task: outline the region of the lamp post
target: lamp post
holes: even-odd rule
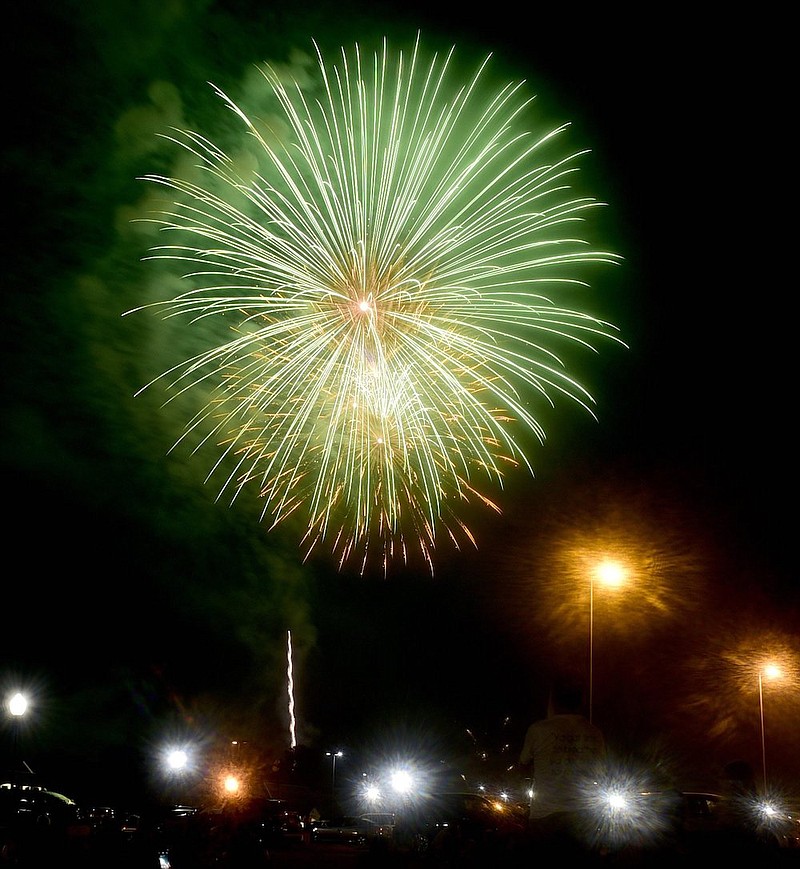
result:
[[[332,763],[331,794],[331,815],[335,815],[335,786],[336,764],[336,759],[344,756],[342,750],[330,751],[326,752],[326,756],[331,757]]]
[[[14,765],[14,773],[16,777],[18,765],[20,771],[29,769],[24,760],[20,756],[20,729],[22,725],[22,721],[29,709],[29,702],[27,696],[20,691],[16,691],[7,698],[6,703],[6,707],[9,714],[12,718],[12,738],[13,742],[12,755],[12,762]]]
[[[625,578],[625,570],[619,563],[611,560],[603,560],[590,573],[590,602],[589,625],[589,665],[588,716],[591,724],[593,720],[593,668],[594,600],[594,586],[596,580],[607,586],[615,588],[621,585]]]
[[[766,760],[765,737],[764,700],[763,699],[763,681],[764,677],[771,679],[779,678],[782,674],[780,669],[774,664],[768,664],[758,670],[759,707],[760,713],[760,728],[761,742],[762,764],[763,783],[764,797],[767,793],[767,779]]]

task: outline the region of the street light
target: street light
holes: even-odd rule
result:
[[[390,778],[391,784],[394,791],[404,797],[412,792],[414,781],[412,775],[407,769],[400,769],[392,772]]]
[[[26,696],[20,692],[15,692],[8,700],[7,704],[9,712],[12,716],[19,718],[25,715],[29,704]]]
[[[772,679],[780,678],[782,674],[781,670],[774,664],[767,664],[758,670],[758,676],[759,700],[762,761],[763,784],[764,796],[767,794],[767,779],[766,762],[765,739],[764,707],[763,696],[763,678]]]
[[[240,778],[236,775],[232,773],[229,773],[224,776],[222,784],[225,793],[231,795],[235,795],[239,793],[242,785]]]
[[[165,764],[169,772],[180,773],[186,770],[189,763],[189,756],[186,750],[181,748],[168,749],[165,755]]]
[[[331,798],[331,815],[335,815],[335,785],[336,763],[337,758],[340,758],[344,756],[342,750],[326,752],[326,756],[331,757],[332,761]]]
[[[6,698],[6,708],[13,721],[12,726],[12,734],[13,746],[12,751],[15,776],[19,766],[19,772],[33,772],[21,756],[20,743],[21,745],[20,733],[22,722],[30,707],[29,701],[26,695],[18,690]]]
[[[596,580],[609,587],[614,588],[619,587],[625,579],[625,570],[619,563],[611,560],[603,560],[590,573],[590,608],[589,631],[589,693],[588,702],[589,722],[593,722],[593,643],[594,621],[594,585]]]

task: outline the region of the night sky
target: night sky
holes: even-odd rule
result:
[[[171,728],[212,728],[279,748],[287,739],[286,641],[292,631],[298,740],[319,751],[407,734],[469,731],[493,749],[506,742],[518,751],[525,725],[543,713],[549,676],[557,666],[584,666],[587,655],[587,581],[579,566],[594,550],[621,548],[640,564],[639,585],[612,602],[598,597],[595,626],[595,718],[620,756],[664,757],[710,785],[721,763],[742,755],[761,768],[756,657],[774,648],[789,663],[784,683],[769,686],[766,701],[770,774],[789,788],[800,779],[800,601],[796,581],[795,374],[791,258],[774,203],[787,179],[789,114],[781,97],[781,21],[704,20],[680,5],[647,22],[608,11],[496,3],[474,9],[429,3],[132,2],[33,4],[5,33],[4,219],[2,457],[6,553],[0,657],[0,685],[26,684],[36,689],[37,712],[25,729],[31,757],[96,765],[114,747],[156,745]],[[625,259],[594,282],[592,301],[629,344],[576,360],[576,372],[597,400],[596,418],[563,404],[546,417],[547,441],[533,452],[534,478],[514,477],[499,497],[504,513],[473,518],[477,550],[439,550],[433,577],[414,569],[365,576],[333,569],[320,554],[304,563],[292,526],[267,531],[255,496],[217,500],[206,457],[171,447],[184,420],[156,389],[134,396],[169,360],[178,327],[127,310],[169,292],[145,257],[151,238],[139,223],[151,191],[138,177],[169,168],[176,155],[156,134],[172,124],[217,134],[226,120],[207,82],[237,94],[262,60],[291,64],[317,40],[325,53],[353,43],[410,45],[419,30],[425,47],[456,50],[468,70],[490,52],[497,81],[525,79],[545,123],[571,121],[570,143],[591,149],[584,172],[595,196],[608,203],[601,220],[607,244]],[[776,49],[757,67],[751,58],[763,43]]]

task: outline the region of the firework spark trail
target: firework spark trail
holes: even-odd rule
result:
[[[222,449],[209,474],[225,474],[220,490],[234,500],[246,485],[257,484],[273,526],[297,511],[305,513],[307,551],[325,542],[341,561],[360,560],[362,572],[374,554],[387,564],[414,544],[430,564],[438,533],[444,528],[454,543],[473,538],[462,517],[464,506],[477,501],[498,510],[487,490],[502,487],[506,471],[521,464],[533,471],[520,438],[526,431],[542,442],[546,436],[535,404],[561,394],[592,412],[593,398],[565,369],[558,345],[573,343],[592,349],[599,338],[623,344],[612,324],[556,304],[541,293],[589,285],[576,273],[581,265],[619,262],[619,256],[564,233],[601,202],[571,193],[570,180],[582,151],[549,162],[544,153],[567,125],[534,137],[520,126],[531,100],[522,98],[520,84],[506,86],[487,100],[481,94],[485,60],[471,80],[447,98],[450,54],[422,64],[418,39],[409,57],[384,47],[366,63],[358,47],[330,67],[317,49],[323,96],[313,100],[268,65],[260,70],[291,131],[282,138],[214,88],[257,143],[259,171],[245,177],[226,153],[197,133],[177,130],[172,140],[196,156],[207,184],[155,175],[146,178],[179,194],[173,206],[152,221],[182,237],[177,244],[154,247],[150,257],[194,262],[193,289],[160,303],[168,317],[187,315],[194,324],[210,317],[234,321],[235,336],[163,372],[175,397],[202,384],[214,392],[178,439],[196,438],[195,450],[215,440]]]
[[[289,722],[290,746],[292,749],[296,747],[296,728],[293,673],[293,658],[291,632],[290,629],[287,633],[287,681]]]

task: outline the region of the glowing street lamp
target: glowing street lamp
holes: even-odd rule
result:
[[[242,785],[240,778],[236,774],[229,773],[224,776],[222,786],[225,793],[229,795],[235,795],[239,793]]]
[[[392,771],[390,779],[393,790],[398,794],[404,797],[410,794],[414,785],[414,781],[410,772],[404,769]]]
[[[17,691],[7,697],[5,705],[8,713],[11,717],[13,721],[12,732],[13,730],[13,760],[14,764],[19,766],[20,771],[24,771],[31,772],[30,768],[23,758],[20,757],[21,753],[20,746],[20,731],[22,727],[22,722],[30,708],[30,703],[27,696],[20,691]]]
[[[165,757],[165,763],[166,767],[170,772],[177,773],[181,773],[187,769],[189,762],[189,756],[186,750],[181,748],[176,748],[167,750]]]
[[[337,758],[340,758],[344,756],[343,751],[339,750],[337,751],[330,751],[326,752],[326,756],[331,757],[332,763],[331,795],[331,815],[335,814],[335,785],[336,763]]]
[[[763,784],[764,793],[765,797],[767,793],[767,779],[766,762],[765,739],[764,707],[763,694],[763,679],[766,678],[770,680],[782,677],[782,671],[774,664],[767,664],[758,670],[758,676],[761,742],[762,760]]]
[[[27,697],[20,692],[16,692],[10,696],[7,702],[7,707],[9,712],[13,717],[20,718],[26,714],[29,704]]]
[[[382,793],[379,787],[375,784],[370,782],[365,782],[363,789],[363,798],[369,803],[373,805],[378,805],[382,800]]]
[[[589,574],[590,582],[590,607],[589,630],[589,692],[588,703],[589,721],[593,722],[593,648],[594,618],[594,587],[596,581],[611,588],[617,588],[623,583],[626,575],[625,570],[620,563],[610,560],[604,560],[595,567]]]

